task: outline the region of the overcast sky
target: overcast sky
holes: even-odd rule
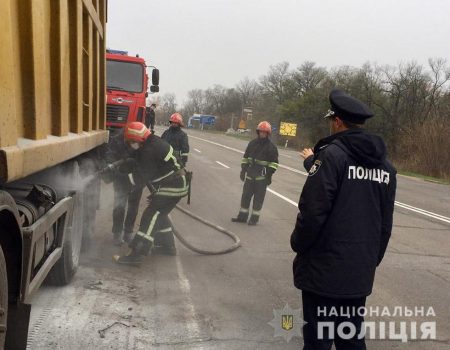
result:
[[[139,53],[150,64],[155,65],[161,70],[160,93],[172,92],[176,94],[178,103],[182,105],[188,91],[195,88],[206,88],[216,83],[231,87],[245,76],[257,79],[266,72],[271,64],[287,60],[293,68],[308,60],[327,67],[346,65],[359,66],[367,61],[383,64],[396,64],[402,61],[414,60],[420,63],[426,63],[429,57],[450,58],[450,0],[444,0],[124,0],[109,0],[107,43],[108,48],[128,50],[132,54]]]

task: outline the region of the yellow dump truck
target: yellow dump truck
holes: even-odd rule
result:
[[[0,254],[0,349],[26,349],[31,297],[45,280],[58,285],[69,283],[77,268],[82,241],[93,228],[99,195],[98,153],[108,138],[105,123],[105,42],[106,0],[0,0]]]

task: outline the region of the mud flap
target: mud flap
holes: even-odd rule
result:
[[[25,350],[27,346],[28,331],[30,318],[31,308],[31,304],[15,303],[9,305],[8,310],[8,326],[7,330],[5,346],[5,350]]]

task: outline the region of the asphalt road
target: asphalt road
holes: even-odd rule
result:
[[[111,245],[111,229],[112,188],[104,186],[101,209],[98,214],[96,232],[89,250],[83,254],[79,270],[70,286],[59,288],[43,286],[34,300],[29,340],[29,349],[301,349],[302,337],[295,337],[288,343],[283,337],[274,337],[274,329],[269,323],[274,317],[274,310],[281,310],[286,304],[295,309],[301,308],[300,293],[293,287],[291,266],[294,255],[290,249],[289,240],[297,212],[296,204],[305,181],[304,170],[296,152],[280,149],[280,168],[274,176],[263,210],[260,224],[254,227],[230,222],[230,218],[237,214],[242,187],[239,177],[241,152],[245,149],[246,141],[222,135],[190,131],[191,152],[188,167],[195,172],[191,210],[208,219],[237,233],[242,240],[242,247],[234,253],[221,256],[200,256],[187,250],[177,242],[178,253],[177,257],[154,255],[149,257],[141,268],[116,266],[110,257],[120,250]],[[368,299],[368,305],[393,310],[395,306],[412,309],[424,306],[426,312],[431,306],[436,316],[420,316],[413,318],[417,322],[431,321],[436,323],[436,340],[406,342],[381,340],[368,341],[368,349],[450,349],[450,187],[406,177],[399,177],[394,230],[385,259],[378,269],[373,293]],[[218,248],[231,243],[226,237],[203,226],[175,210],[172,215],[176,227],[191,241],[203,247]],[[387,322],[411,321],[410,319],[379,315],[365,320]]]

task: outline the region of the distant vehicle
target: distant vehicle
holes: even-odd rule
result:
[[[148,95],[148,76],[146,70],[147,65],[144,59],[138,56],[129,56],[127,51],[116,50],[108,49],[106,55],[106,71],[107,99],[106,122],[108,129],[115,129],[124,127],[128,122],[135,121],[140,121],[144,123],[146,103],[146,98]],[[152,85],[149,91],[154,92],[159,92],[159,70],[154,68],[152,72]]]
[[[212,115],[194,114],[189,118],[188,123],[188,128],[193,128],[196,126],[202,130],[205,125],[210,126],[211,126],[215,125],[217,117]]]

